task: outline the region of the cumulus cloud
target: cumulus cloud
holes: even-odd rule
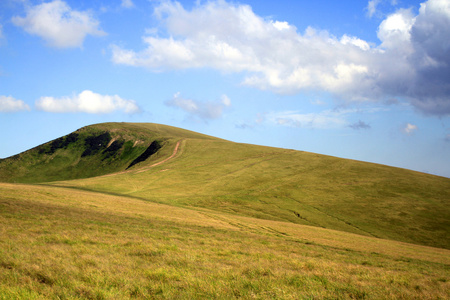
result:
[[[408,123],[407,123],[403,129],[403,132],[409,135],[413,134],[414,132],[418,130],[418,127],[415,125]]]
[[[424,113],[439,115],[450,114],[450,40],[450,2],[446,0],[429,0],[422,4],[418,14],[414,14],[411,9],[400,9],[383,20],[378,28],[379,45],[372,45],[358,37],[347,35],[338,38],[325,31],[319,31],[309,27],[302,32],[288,22],[268,20],[256,15],[248,5],[233,4],[218,0],[198,4],[191,10],[187,10],[178,2],[164,1],[155,7],[154,15],[161,22],[159,27],[150,31],[142,38],[147,47],[140,51],[126,49],[116,45],[112,45],[112,59],[114,63],[147,68],[154,71],[195,68],[212,68],[226,72],[237,72],[243,75],[242,84],[283,94],[312,90],[328,91],[337,99],[347,102],[375,101],[384,102],[389,99],[398,98],[408,101]],[[381,1],[370,1],[373,10]]]
[[[366,76],[369,71],[367,66],[363,64],[363,55],[369,47],[367,43],[354,37],[346,36],[341,41],[325,32],[319,32],[309,27],[303,35],[298,33],[296,28],[286,22],[268,21],[254,14],[250,6],[229,4],[223,1],[213,1],[199,6],[188,12],[178,2],[164,2],[155,9],[155,15],[160,18],[170,35],[167,39],[154,34],[145,36],[143,40],[147,48],[139,52],[114,46],[112,59],[115,63],[136,66],[142,66],[157,71],[172,69],[179,69],[209,67],[228,72],[247,72],[244,84],[281,93],[294,93],[304,89],[316,88],[337,92],[344,92],[350,88],[353,83],[359,81]],[[364,98],[364,95],[355,95],[354,98]]]
[[[197,101],[190,99],[182,98],[180,92],[177,92],[170,100],[166,101],[166,105],[178,108],[186,112],[192,116],[197,117],[204,120],[209,119],[217,119],[223,116],[224,109],[231,106],[231,100],[226,95],[222,95],[220,101],[213,101],[205,102]]]
[[[344,45],[348,45],[346,44],[352,45],[358,47],[363,50],[368,51],[366,50],[370,50],[371,47],[370,46],[367,42],[358,38],[349,36],[344,34],[340,40],[340,42]]]
[[[99,21],[94,18],[89,12],[85,12],[73,10],[68,4],[60,0],[54,0],[54,1],[27,7],[25,17],[14,16],[11,21],[17,26],[21,27],[28,33],[39,36],[45,40],[49,46],[61,48],[81,47],[85,38],[88,35],[99,36],[106,35],[103,31],[99,29]]]
[[[35,104],[37,109],[49,112],[58,113],[81,112],[95,114],[101,114],[110,113],[116,111],[122,111],[126,113],[138,113],[140,110],[135,101],[131,100],[126,100],[116,95],[112,96],[99,94],[88,90],[85,90],[79,94],[68,97],[57,98],[51,97],[41,97]]]
[[[16,99],[11,96],[6,96],[0,95],[0,112],[11,112],[24,111],[28,111],[31,109],[30,108],[24,101]]]
[[[360,120],[357,122],[349,125],[349,127],[356,130],[363,129],[370,129],[371,127],[370,125]]]
[[[412,103],[421,110],[434,114],[450,114],[450,6],[450,2],[445,0],[431,0],[421,5],[419,14],[415,19],[415,23],[411,30],[411,43],[414,49],[414,53],[409,59],[416,67],[416,74],[413,84],[409,93],[412,99]]]

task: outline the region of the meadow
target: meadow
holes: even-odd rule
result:
[[[8,159],[0,160],[0,200],[0,299],[450,299],[450,212],[448,204],[450,197],[450,179],[386,166],[291,150],[235,143],[163,125],[108,123],[91,126]],[[162,147],[147,158],[130,166],[155,140]]]
[[[134,198],[61,188],[28,185],[0,184],[0,299],[145,299],[170,298],[187,299],[214,298],[221,299],[246,298],[269,299],[448,299],[450,295],[448,250],[409,244],[291,223],[250,218],[204,209],[189,209],[148,202]]]
[[[179,152],[175,158],[160,165],[149,168],[144,164],[129,172],[108,176],[48,183],[55,186],[63,186],[95,191],[111,194],[131,196],[150,201],[185,207],[201,207],[229,213],[264,219],[283,221],[345,231],[358,234],[450,249],[450,211],[448,207],[450,196],[450,179],[397,168],[298,151],[234,143],[222,140],[185,138],[181,140]],[[158,160],[150,161],[147,166]]]

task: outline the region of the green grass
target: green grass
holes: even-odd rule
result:
[[[450,294],[450,212],[448,204],[450,197],[450,179],[386,166],[291,150],[235,143],[168,126],[140,123],[104,123],[83,128],[70,135],[0,161],[0,181],[10,183],[0,183],[0,299],[174,299],[208,298],[214,299],[450,299]],[[153,140],[163,145],[156,154],[127,170],[131,162],[143,153]],[[110,148],[95,142],[106,138],[111,135],[110,143],[121,141]]]
[[[333,229],[370,236],[390,239],[450,249],[448,234],[450,230],[450,211],[448,207],[450,196],[450,179],[391,167],[297,151],[242,144],[210,139],[184,139],[179,153],[176,158],[156,167],[112,176],[53,183],[54,185],[74,187],[108,193],[126,195],[156,202],[187,207],[202,207],[219,211],[271,220],[284,221]]]
[[[419,246],[297,224],[251,218],[204,209],[189,209],[154,203],[133,198],[62,188],[26,185],[0,184],[0,299],[123,299],[176,298],[181,299],[204,298],[232,299],[236,298],[289,299],[448,299],[450,295],[448,250]]]

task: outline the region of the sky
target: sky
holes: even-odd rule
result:
[[[450,0],[444,0],[344,0],[340,1],[322,0],[234,1],[222,0],[200,1],[104,0],[0,0],[0,158],[12,156],[91,124],[106,122],[151,122],[179,127],[237,142],[299,150],[405,168],[450,178]]]

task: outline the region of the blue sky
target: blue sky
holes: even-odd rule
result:
[[[24,0],[2,0],[0,8],[0,157],[8,157],[91,124],[105,122],[152,122],[180,127],[238,142],[294,149],[390,165],[450,177],[450,1],[446,0],[294,1],[225,1],[71,0],[38,1]]]

